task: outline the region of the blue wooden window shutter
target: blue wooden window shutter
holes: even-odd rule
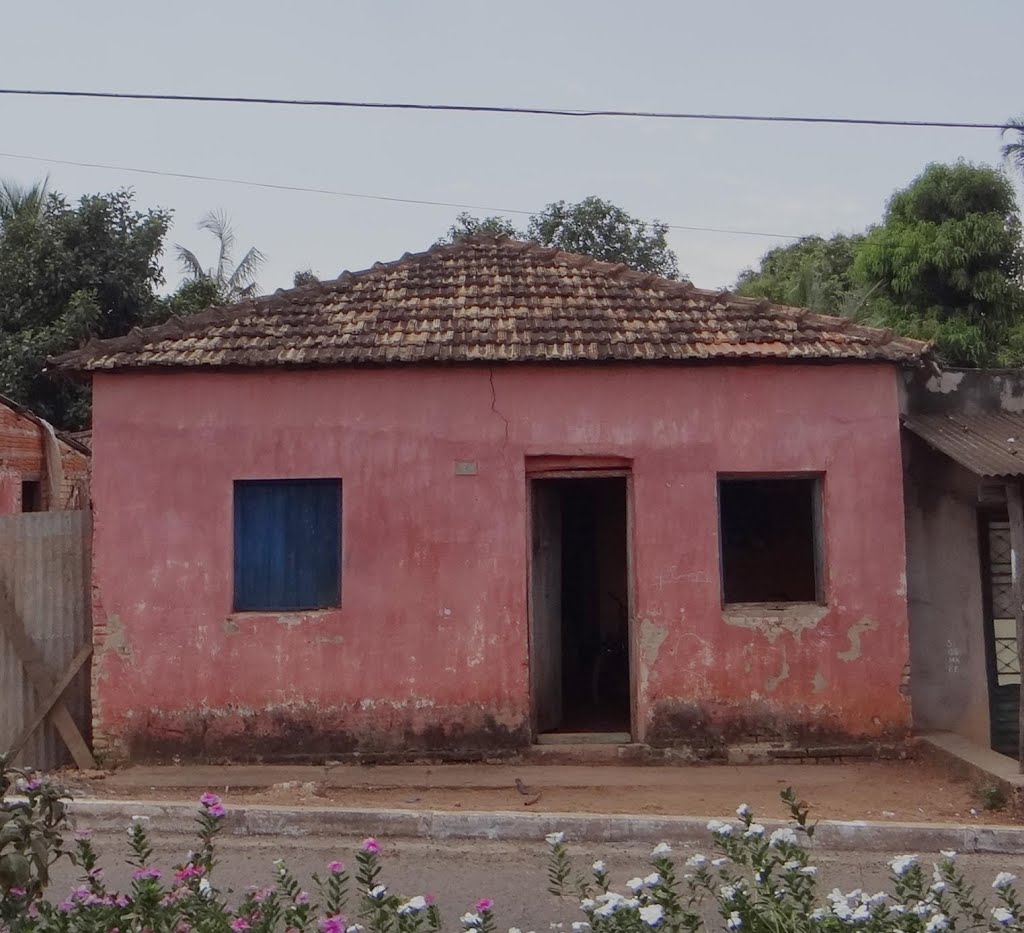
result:
[[[238,611],[285,611],[336,607],[340,605],[340,571],[341,481],[337,479],[289,479],[285,480],[240,480],[234,482],[234,609]]]

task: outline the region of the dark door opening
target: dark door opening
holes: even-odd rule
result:
[[[627,561],[626,477],[538,479],[532,481],[533,533],[531,571],[532,678],[537,731],[630,733],[629,596]]]

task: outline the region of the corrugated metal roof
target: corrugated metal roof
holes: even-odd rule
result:
[[[994,413],[969,415],[955,414],[906,415],[903,419],[904,426],[933,447],[980,476],[1004,476],[1024,474],[1024,414]]]

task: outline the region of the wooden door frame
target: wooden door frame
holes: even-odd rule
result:
[[[531,737],[535,743],[538,735],[536,697],[533,685],[534,603],[533,532],[533,482],[539,480],[564,479],[570,480],[616,478],[625,480],[625,508],[626,512],[625,533],[627,600],[627,634],[629,677],[629,730],[631,741],[642,741],[642,735],[638,735],[638,632],[635,622],[635,602],[633,476],[631,464],[608,466],[606,460],[596,462],[588,458],[558,458],[558,468],[551,468],[550,458],[539,458],[533,469],[528,457],[525,476],[526,490],[527,619],[528,679],[530,694]],[[579,466],[567,466],[577,459]]]

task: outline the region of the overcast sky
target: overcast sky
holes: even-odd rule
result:
[[[495,105],[846,116],[999,122],[1024,112],[1019,40],[1024,31],[1023,0],[774,0],[679,2],[453,2],[231,1],[146,2],[11,0],[4,4],[0,86]],[[175,211],[169,243],[183,243],[212,263],[214,241],[194,226],[209,208],[223,208],[236,224],[240,248],[256,244],[269,258],[259,282],[265,291],[288,285],[299,267],[330,277],[428,247],[450,225],[458,209],[291,192],[14,159],[11,154],[528,211],[554,200],[599,195],[648,220],[789,234],[853,232],[878,219],[889,195],[933,161],[999,162],[998,131],[738,124],[337,110],[208,104],[0,98],[0,176],[31,182],[49,171],[52,187],[73,197],[131,185],[141,207],[162,206]],[[685,274],[704,288],[727,285],[766,250],[786,239],[672,230],[669,238]],[[164,260],[172,284],[180,277],[170,257]]]

